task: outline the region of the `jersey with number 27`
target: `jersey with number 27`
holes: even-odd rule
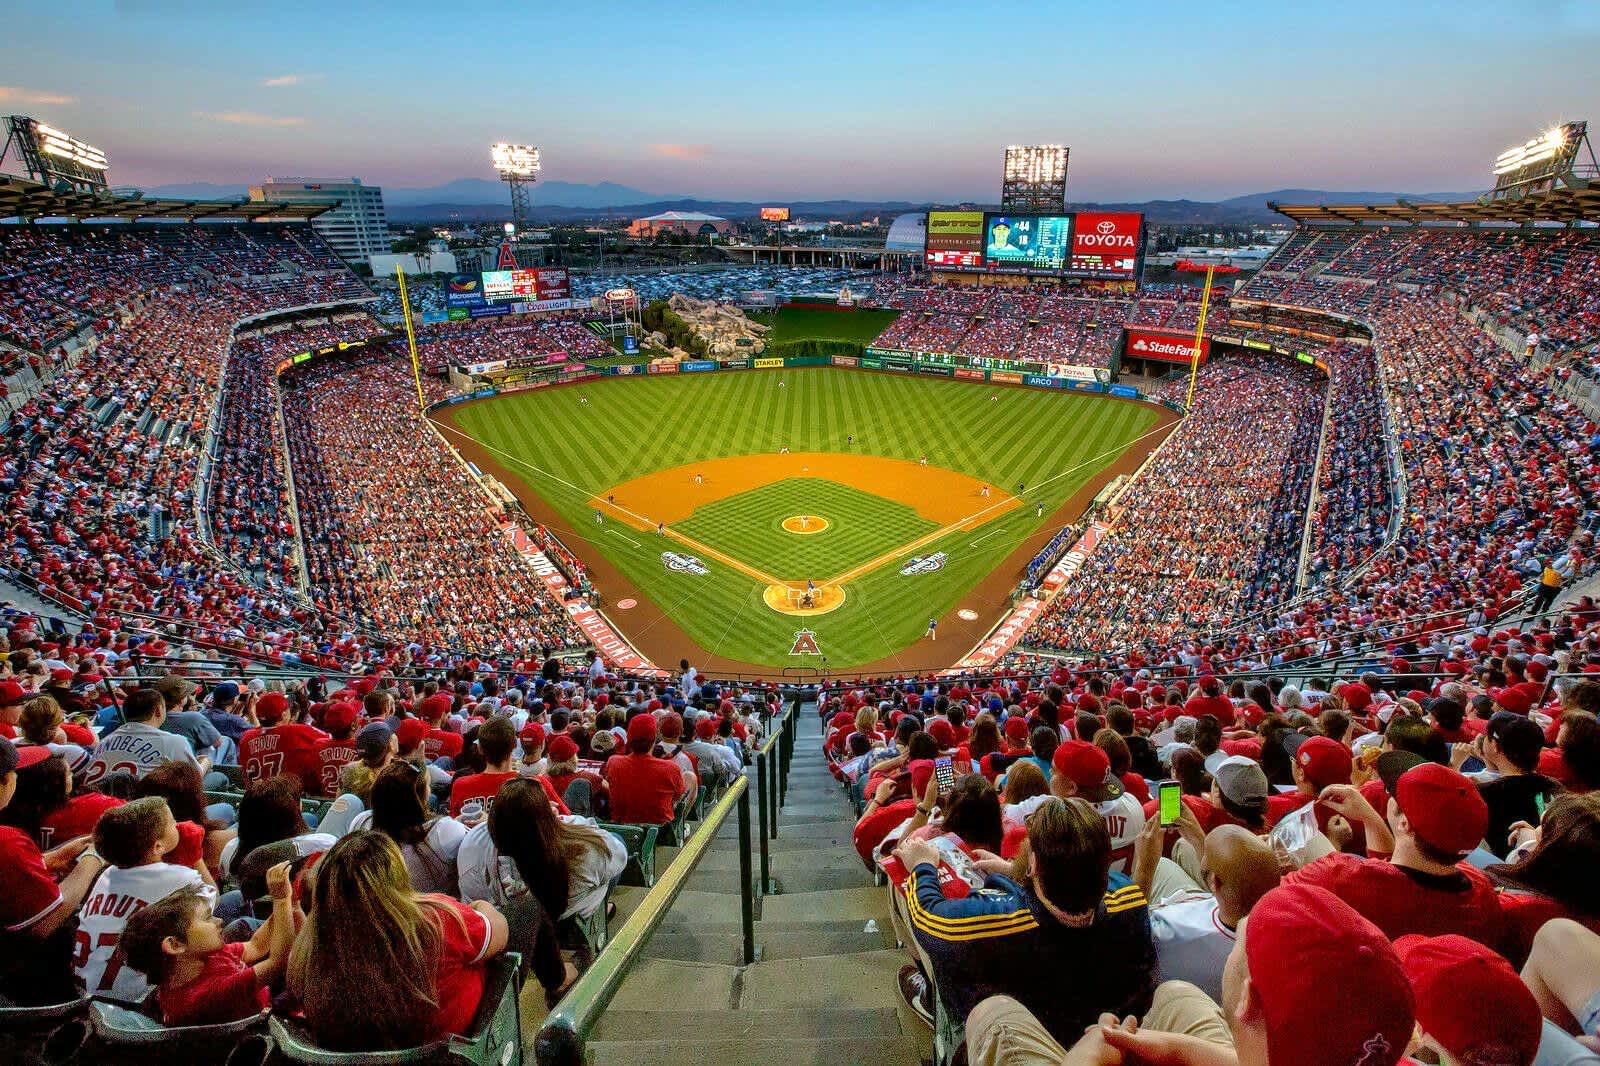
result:
[[[81,906],[75,941],[74,970],[88,994],[107,997],[126,1002],[137,1001],[149,990],[144,974],[125,966],[119,940],[130,916],[182,887],[193,886],[214,904],[215,892],[193,868],[160,862],[136,867],[107,869],[97,880]]]

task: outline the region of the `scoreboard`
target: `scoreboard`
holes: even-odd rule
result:
[[[566,299],[570,296],[569,272],[564,268],[527,269],[485,271],[482,275],[481,298],[490,303],[505,300],[535,300]]]
[[[1133,281],[1139,276],[1144,244],[1143,215],[1129,212],[1083,212],[1060,214],[1001,213],[970,211],[930,211],[927,220],[924,263],[931,270],[956,270],[982,273]]]

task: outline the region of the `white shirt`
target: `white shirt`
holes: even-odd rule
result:
[[[339,839],[332,834],[317,832],[311,832],[292,838],[297,855],[301,858],[329,850]],[[237,854],[238,846],[238,837],[234,836],[225,843],[219,857],[219,867],[222,878],[232,877],[234,860],[244,858]]]
[[[469,830],[463,823],[450,816],[435,818],[422,844],[401,845],[401,851],[415,891],[422,893],[435,892],[458,898],[458,852]],[[369,809],[356,816],[351,825],[351,832],[371,829],[372,813]]]
[[[179,735],[167,732],[143,722],[131,722],[123,725],[97,744],[84,783],[91,786],[110,773],[126,772],[140,780],[153,769],[168,761],[188,763],[198,768],[199,764],[187,740]]]
[[[730,781],[742,772],[742,762],[726,745],[698,740],[692,740],[683,744],[683,750],[693,755],[703,768],[709,763],[719,779],[726,781]]]
[[[1130,875],[1134,847],[1146,821],[1142,805],[1130,794],[1125,792],[1118,798],[1093,805],[1106,821],[1110,837],[1112,862],[1111,869],[1126,875]]]
[[[191,886],[199,889],[209,904],[215,903],[216,893],[193,868],[160,862],[132,868],[109,868],[99,877],[80,908],[77,938],[79,955],[87,954],[84,962],[74,967],[87,992],[126,1002],[138,1001],[150,989],[143,973],[123,965],[117,950],[128,917],[177,890]]]
[[[1157,950],[1161,981],[1182,980],[1195,984],[1220,1003],[1223,967],[1238,936],[1221,922],[1215,898],[1209,894],[1190,889],[1175,894],[1149,908],[1152,936]]]
[[[461,843],[457,856],[460,896],[465,901],[486,900],[502,908],[510,898],[526,893],[527,888],[518,876],[514,861],[498,854],[485,823],[471,828]],[[569,894],[567,910],[558,917],[588,916],[601,906],[613,879],[620,875],[627,863],[627,852],[621,841],[612,834],[601,830],[607,850],[588,848],[569,867]],[[579,824],[599,828],[594,820],[572,815],[560,817],[566,824]]]

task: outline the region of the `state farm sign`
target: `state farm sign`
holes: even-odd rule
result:
[[[1078,212],[1076,220],[1076,228],[1073,238],[1073,254],[1118,254],[1131,255],[1137,252],[1138,238],[1143,215],[1135,213]]]
[[[1135,358],[1188,364],[1191,360],[1195,339],[1190,335],[1159,333],[1151,331],[1130,329],[1126,331],[1124,352],[1125,358]],[[1204,364],[1208,358],[1211,341],[1209,337],[1202,337],[1200,344],[1199,363]]]

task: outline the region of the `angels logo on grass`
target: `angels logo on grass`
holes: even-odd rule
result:
[[[814,631],[806,629],[795,632],[793,644],[789,653],[791,656],[806,655],[817,655],[821,654]]]
[[[669,570],[696,575],[704,575],[708,573],[708,568],[695,557],[667,551],[662,553],[661,557],[664,564]]]
[[[943,568],[947,559],[947,553],[940,551],[927,556],[913,556],[899,571],[902,576],[931,573]]]

